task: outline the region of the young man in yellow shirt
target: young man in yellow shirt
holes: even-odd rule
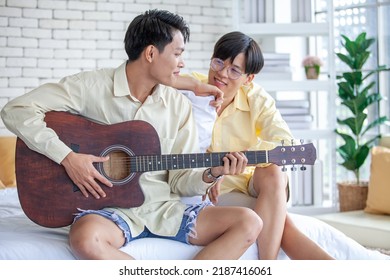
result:
[[[212,56],[208,75],[197,73],[182,76],[176,82],[176,88],[183,90],[191,90],[200,95],[196,90],[205,88],[213,94],[224,98],[214,101],[213,105],[218,107],[215,123],[209,127],[209,152],[270,150],[280,145],[282,141],[287,144],[291,143],[293,135],[277,109],[273,98],[261,87],[253,82],[254,76],[259,73],[265,63],[259,45],[250,37],[240,32],[231,32],[224,35],[216,42]],[[281,246],[290,259],[333,259],[325,251],[298,230],[287,213],[288,187],[288,178],[278,165],[270,164],[259,164],[255,166],[248,166],[242,174],[225,176],[220,185],[221,193],[238,192],[257,199],[253,209],[262,219],[264,224],[263,229],[258,238],[259,259],[276,259]],[[211,193],[211,200],[216,202],[219,192],[215,187]],[[195,118],[201,123],[204,117],[199,113]],[[207,129],[203,129],[203,133],[207,133]]]

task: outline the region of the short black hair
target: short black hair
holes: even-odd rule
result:
[[[232,63],[236,56],[241,53],[245,53],[245,68],[244,70],[246,74],[258,74],[264,66],[264,58],[262,53],[260,47],[254,39],[243,33],[237,31],[233,31],[222,36],[215,44],[213,53],[212,58],[219,58],[223,60],[230,59]]]
[[[172,42],[174,33],[177,30],[181,32],[184,38],[185,44],[189,39],[190,31],[187,24],[182,17],[165,10],[159,10],[155,9],[153,10],[149,10],[144,13],[137,16],[130,24],[127,30],[124,41],[125,46],[125,50],[128,56],[128,60],[131,61],[138,59],[143,50],[149,45],[153,45],[161,52],[163,51],[166,45]]]

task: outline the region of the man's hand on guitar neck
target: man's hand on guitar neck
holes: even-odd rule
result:
[[[77,185],[84,196],[87,197],[91,194],[97,199],[101,197],[105,197],[107,195],[105,193],[99,185],[96,180],[100,181],[100,182],[109,187],[113,186],[111,182],[106,178],[98,172],[93,164],[95,162],[103,162],[109,160],[109,157],[99,157],[91,155],[75,153],[76,152],[70,152],[61,163],[64,167],[67,173],[73,182]]]
[[[223,179],[222,176],[225,175],[237,175],[243,173],[247,165],[248,160],[244,153],[240,152],[232,152],[227,154],[223,159],[224,166],[219,166],[206,169],[203,175],[203,181],[210,183],[214,182],[214,184],[208,189],[206,194],[203,197],[203,201],[208,196],[213,203],[217,202],[220,191],[220,186]]]
[[[212,167],[210,171],[214,177],[216,177],[220,175],[238,175],[245,171],[246,165],[247,167],[248,160],[244,153],[242,152],[230,152],[225,155],[222,160],[223,160],[223,166]]]

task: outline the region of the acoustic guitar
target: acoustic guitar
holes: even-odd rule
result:
[[[68,176],[64,168],[45,156],[30,149],[26,145],[20,138],[17,139],[16,156],[16,172],[18,193],[22,208],[27,216],[34,222],[45,227],[61,227],[70,225],[78,208],[85,209],[100,209],[106,207],[115,207],[128,208],[141,206],[144,201],[144,196],[139,184],[139,178],[142,173],[151,171],[185,169],[219,166],[223,165],[222,159],[228,152],[212,153],[170,154],[161,154],[160,144],[158,135],[154,128],[147,122],[136,120],[110,125],[104,125],[93,122],[83,117],[64,112],[47,112],[45,118],[48,127],[54,130],[62,141],[70,147],[74,152],[102,156],[110,155],[110,160],[103,163],[94,163],[100,173],[113,183],[114,187],[109,188],[101,184],[107,196],[98,200],[91,196],[87,198],[83,196],[79,189]],[[272,163],[283,167],[287,165],[300,166],[303,171],[305,165],[313,165],[316,158],[316,150],[312,143],[302,145],[288,146],[283,145],[269,151],[245,151],[249,165],[261,163]]]

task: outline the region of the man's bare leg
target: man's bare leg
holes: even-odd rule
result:
[[[291,219],[290,215],[287,215],[284,231],[281,244],[282,248],[286,254],[290,259],[297,260],[332,260],[335,259],[325,251],[317,244],[301,232],[295,225]]]
[[[123,245],[125,241],[122,230],[112,221],[97,214],[88,214],[77,220],[72,226],[69,235],[69,242],[72,250],[76,257],[80,259],[87,259],[94,260],[101,259],[110,260],[129,259],[133,259],[131,256],[119,250]]]
[[[239,259],[245,252],[256,240],[262,228],[262,222],[258,215],[250,209],[242,207],[211,207],[204,208],[198,215],[195,229],[198,235],[194,238],[190,237],[190,244],[205,246],[195,257],[195,259]]]
[[[287,175],[281,171],[280,167],[275,165],[271,165],[265,168],[256,168],[253,177],[254,188],[258,194],[254,210],[261,218],[263,221],[263,229],[258,239],[259,259],[268,260],[272,260],[276,259],[280,248],[287,212],[286,193],[287,179]]]

